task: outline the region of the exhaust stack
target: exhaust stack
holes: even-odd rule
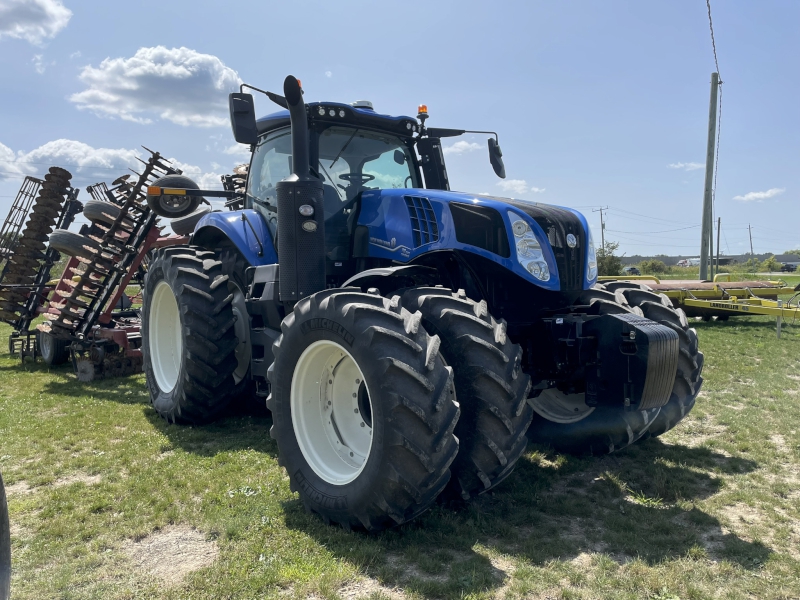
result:
[[[292,173],[276,185],[278,212],[278,254],[280,263],[279,278],[280,301],[292,304],[326,287],[325,242],[324,228],[323,185],[321,180],[311,175],[307,113],[299,81],[291,75],[284,80],[284,92],[290,115],[292,142]]]

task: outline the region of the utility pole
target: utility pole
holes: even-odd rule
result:
[[[716,261],[716,265],[715,274],[719,274],[719,264],[720,246],[721,224],[721,219],[722,218],[718,217],[717,240]]]
[[[605,227],[603,215],[603,210],[608,210],[608,206],[606,207],[601,207],[598,209],[593,209],[592,212],[600,212],[601,224],[601,247],[604,251],[605,248],[604,237],[604,231]]]
[[[711,78],[711,87],[709,111],[707,151],[706,160],[706,169],[701,234],[700,271],[699,276],[701,280],[707,279],[711,254],[713,250],[713,232],[712,201],[715,142],[717,119],[717,102],[719,82],[719,73],[713,72]]]
[[[749,237],[750,241],[751,255],[751,257],[755,257],[753,249],[752,235],[751,228],[750,224],[748,224]]]

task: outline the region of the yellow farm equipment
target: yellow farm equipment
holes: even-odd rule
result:
[[[800,284],[794,287],[788,286],[783,280],[759,281],[731,281],[730,274],[720,273],[712,281],[682,280],[661,280],[653,276],[617,277],[599,277],[599,282],[612,291],[616,288],[632,284],[644,284],[655,292],[663,294],[669,298],[675,308],[681,307],[689,317],[698,316],[708,321],[715,316],[720,320],[726,320],[733,315],[760,315],[776,317],[779,321],[794,320],[800,317]],[[791,295],[788,300],[782,300],[778,297]]]

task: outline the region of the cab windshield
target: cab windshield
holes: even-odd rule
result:
[[[310,165],[323,181],[326,220],[351,204],[358,194],[365,190],[421,187],[410,149],[398,136],[350,127],[330,127],[316,133],[312,132],[312,141],[318,140],[316,164]],[[274,223],[277,205],[275,185],[291,173],[291,138],[290,129],[286,128],[269,133],[261,139],[253,155],[247,187],[248,205],[260,211],[268,220]]]
[[[410,148],[394,135],[347,127],[330,127],[319,133],[318,152],[319,159],[317,171],[323,180],[326,217],[352,201],[363,190],[410,188],[420,187]]]

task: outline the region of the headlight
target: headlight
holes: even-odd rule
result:
[[[548,266],[544,258],[542,248],[534,233],[526,222],[516,214],[509,211],[508,215],[511,222],[512,231],[515,237],[516,257],[520,265],[524,268],[533,276],[542,281],[547,281],[551,278]]]
[[[598,274],[596,252],[591,231],[589,228],[589,241],[587,255],[587,279],[590,281],[596,278]]]

